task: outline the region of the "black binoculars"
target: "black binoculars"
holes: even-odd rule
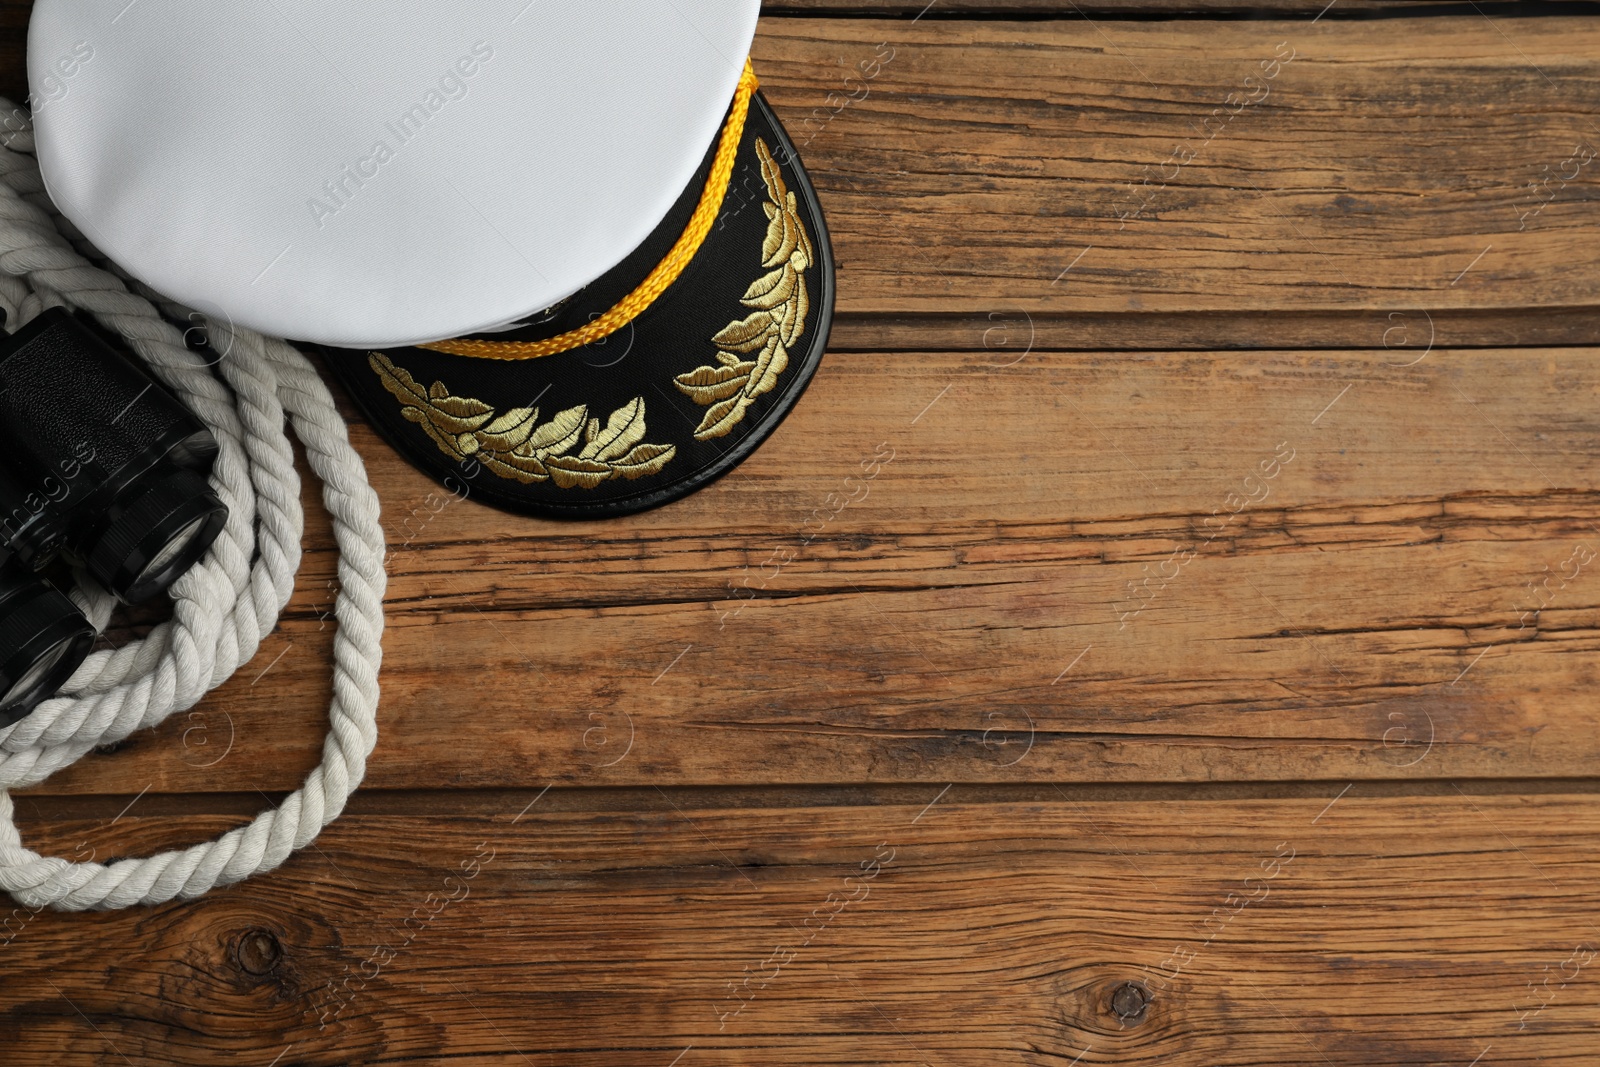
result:
[[[85,615],[40,572],[59,557],[77,563],[123,603],[136,603],[162,592],[204,555],[222,529],[228,511],[206,481],[218,447],[207,427],[133,358],[120,352],[70,311],[49,309],[0,342],[0,728],[21,719],[65,682],[86,657],[96,635]]]

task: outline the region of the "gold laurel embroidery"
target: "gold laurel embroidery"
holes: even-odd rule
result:
[[[719,366],[704,365],[674,378],[678,388],[697,403],[709,407],[693,436],[700,441],[729,434],[756,398],[773,389],[788,363],[788,350],[804,333],[809,304],[804,272],[814,261],[814,249],[799,215],[796,194],[788,189],[765,141],[757,137],[756,147],[770,202],[762,204],[769,221],[762,252],[762,267],[770,271],[750,285],[740,303],[754,310],[747,318],[731,322],[711,339],[719,349]]]
[[[675,455],[675,445],[641,443],[646,431],[644,399],[639,396],[610,414],[603,429],[598,418],[588,418],[586,405],[567,408],[540,425],[538,408],[513,408],[497,416],[493,407],[479,400],[451,395],[441,381],[424,390],[405,369],[398,367],[383,353],[371,352],[368,361],[386,388],[402,403],[402,416],[420,427],[446,455],[459,460],[474,459],[496,475],[526,484],[550,480],[562,488],[592,489],[615,477],[634,479],[659,472]]]

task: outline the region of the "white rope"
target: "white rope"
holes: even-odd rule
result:
[[[161,317],[148,292],[90,261],[101,258],[49,202],[38,171],[31,127],[0,135],[0,302],[13,329],[50,307],[64,304],[90,313],[125,340],[210,428],[221,447],[210,482],[229,508],[229,521],[206,558],[172,586],[173,617],[141,640],[91,655],[58,695],[0,734],[0,887],[29,909],[116,908],[192,897],[278,866],[337,816],[363,775],[375,741],[385,571],[378,503],[329,392],[307,359],[287,343],[207,318],[208,339],[223,357],[212,365],[184,345],[184,330]],[[339,549],[333,694],[322,762],[286,801],[218,839],[184,849],[100,865],[43,856],[22,846],[8,789],[35,784],[93,750],[191,707],[253,656],[290,597],[301,556],[300,485],[285,427],[286,416],[323,486]],[[114,601],[82,577],[73,597],[100,631],[107,625]],[[0,114],[25,115],[0,98]],[[166,305],[186,322],[188,310]]]

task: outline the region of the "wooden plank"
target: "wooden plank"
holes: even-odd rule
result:
[[[1330,782],[1318,796],[1273,801],[975,804],[928,787],[918,803],[726,809],[670,800],[632,811],[485,810],[480,816],[347,817],[280,871],[196,902],[122,913],[10,915],[0,980],[0,1035],[9,1065],[323,1065],[404,1063],[626,1065],[907,1064],[1161,1064],[1215,1067],[1268,1063],[1520,1065],[1589,1062],[1600,1011],[1596,972],[1600,816],[1590,798],[1453,796],[1375,799]],[[219,831],[230,819],[143,819],[136,810],[120,819],[23,827],[42,846],[85,854],[151,848]]]
[[[787,16],[856,15],[890,18],[924,15],[939,20],[961,15],[1102,18],[1263,15],[1288,16],[1317,16],[1333,19],[1395,11],[1428,12],[1429,6],[1437,8],[1439,14],[1459,14],[1462,6],[1449,0],[1339,0],[1330,8],[1325,0],[1083,0],[1082,4],[1067,0],[937,0],[933,6],[921,0],[784,0],[763,5],[763,17],[768,21]],[[21,103],[29,92],[26,74],[26,31],[33,0],[0,0],[0,96]],[[1483,7],[1498,13],[1503,4],[1486,2]],[[1547,0],[1552,3],[1577,3],[1581,0]]]
[[[1600,367],[1584,349],[1446,351],[1398,348],[1360,353],[1035,353],[1008,367],[988,353],[830,356],[804,401],[771,442],[727,479],[666,509],[595,525],[539,522],[448,499],[357,426],[392,541],[380,743],[368,774],[371,788],[898,781],[1258,781],[1318,775],[1360,778],[1585,776],[1600,757],[1600,711],[1591,699],[1597,663],[1600,456],[1589,398],[1600,395]],[[332,559],[316,522],[290,617],[244,670],[197,709],[43,784],[51,793],[289,789],[318,759],[328,692]]]
[[[1600,251],[1589,236],[1600,106],[1600,21],[1578,17],[1474,17],[1347,21],[953,21],[768,17],[754,49],[765,88],[797,140],[822,192],[840,259],[840,312],[845,316],[954,314],[969,326],[996,314],[1041,316],[1042,345],[1077,347],[1169,347],[1172,335],[1197,330],[1203,347],[1283,345],[1269,314],[1367,316],[1317,343],[1372,345],[1371,312],[1499,314],[1525,320],[1545,309],[1582,314],[1565,334],[1510,342],[1593,343]]]
[[[1034,313],[1013,305],[988,311],[898,315],[844,314],[835,319],[829,352],[985,351],[997,362],[1005,362],[1031,351],[1204,351],[1250,349],[1343,349],[1377,347],[1411,338],[1432,338],[1435,347],[1466,348],[1600,344],[1600,318],[1588,308],[1517,309],[1421,308],[1307,312],[1234,310],[1199,313]]]
[[[943,5],[924,20],[897,0],[790,0],[763,20],[759,67],[822,189],[844,267],[836,350],[794,418],[737,474],[679,505],[621,522],[556,526],[448,502],[356,423],[394,542],[382,744],[350,814],[281,871],[193,903],[112,915],[10,914],[0,920],[0,1061],[9,1064],[775,1064],[1521,1064],[1589,1061],[1596,1018],[1594,693],[1600,529],[1592,351],[1542,347],[1596,343],[1588,163],[1532,218],[1527,185],[1594,135],[1596,29],[1584,19],[1412,18],[1352,24],[1342,1],[1313,26],[1315,1],[1114,0]],[[319,756],[330,640],[330,538],[319,516],[290,616],[248,668],[204,704],[18,799],[29,845],[102,861],[214,836],[293,785]],[[1263,101],[1242,111],[1132,218],[1115,218],[1129,191],[1283,39],[1298,49]],[[1140,23],[1103,17],[1206,11],[1299,13],[1296,21]],[[895,57],[837,114],[827,96],[883,44]],[[20,4],[0,4],[0,69],[18,73]],[[1046,16],[1046,22],[931,23],[952,11]]]
[[[1395,10],[1426,11],[1431,4],[1442,12],[1459,12],[1461,6],[1441,0],[1339,0],[1325,13],[1326,0],[1083,0],[1082,4],[1064,0],[937,0],[931,5],[924,0],[784,0],[780,3],[763,3],[763,16],[767,23],[782,17],[839,14],[897,18],[922,15],[938,20],[965,15],[992,15],[1120,18],[1150,16],[1167,17],[1193,15],[1216,17],[1243,14],[1288,16],[1321,14],[1326,18],[1341,19],[1350,14],[1380,13]],[[20,104],[28,94],[26,59],[27,28],[33,0],[0,0],[0,95]],[[1486,2],[1485,7],[1494,11],[1502,5]]]
[[[1473,18],[1339,22],[1130,22],[1107,25],[1079,21],[908,23],[838,20],[768,20],[754,50],[765,88],[797,140],[822,192],[840,261],[840,309],[848,315],[1122,314],[1296,313],[1593,307],[1600,278],[1589,234],[1600,79],[1591,58],[1600,51],[1600,23],[1580,18],[1500,20]],[[1132,346],[1142,319],[1126,327]]]
[[[1326,0],[932,0],[803,0],[763,0],[763,16],[868,15],[878,17],[918,17],[939,20],[962,17],[1053,16],[1063,18],[1101,16],[1113,19],[1145,16],[1164,17],[1238,15],[1247,13],[1256,17],[1302,15],[1326,18],[1368,17],[1402,11],[1412,16],[1424,14],[1439,18],[1473,13],[1472,7],[1457,0],[1337,0],[1333,5]],[[1482,9],[1499,14],[1543,8],[1578,7],[1584,0],[1502,0],[1481,4]]]

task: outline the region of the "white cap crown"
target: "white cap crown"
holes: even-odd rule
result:
[[[182,0],[38,0],[31,18],[28,67],[40,165],[54,202],[105,254],[167,297],[266,333],[348,347],[387,347],[432,341],[501,326],[556,303],[617,265],[656,228],[695,174],[727,114],[753,36],[760,0],[454,0],[447,4],[414,0],[277,0],[245,5]]]

